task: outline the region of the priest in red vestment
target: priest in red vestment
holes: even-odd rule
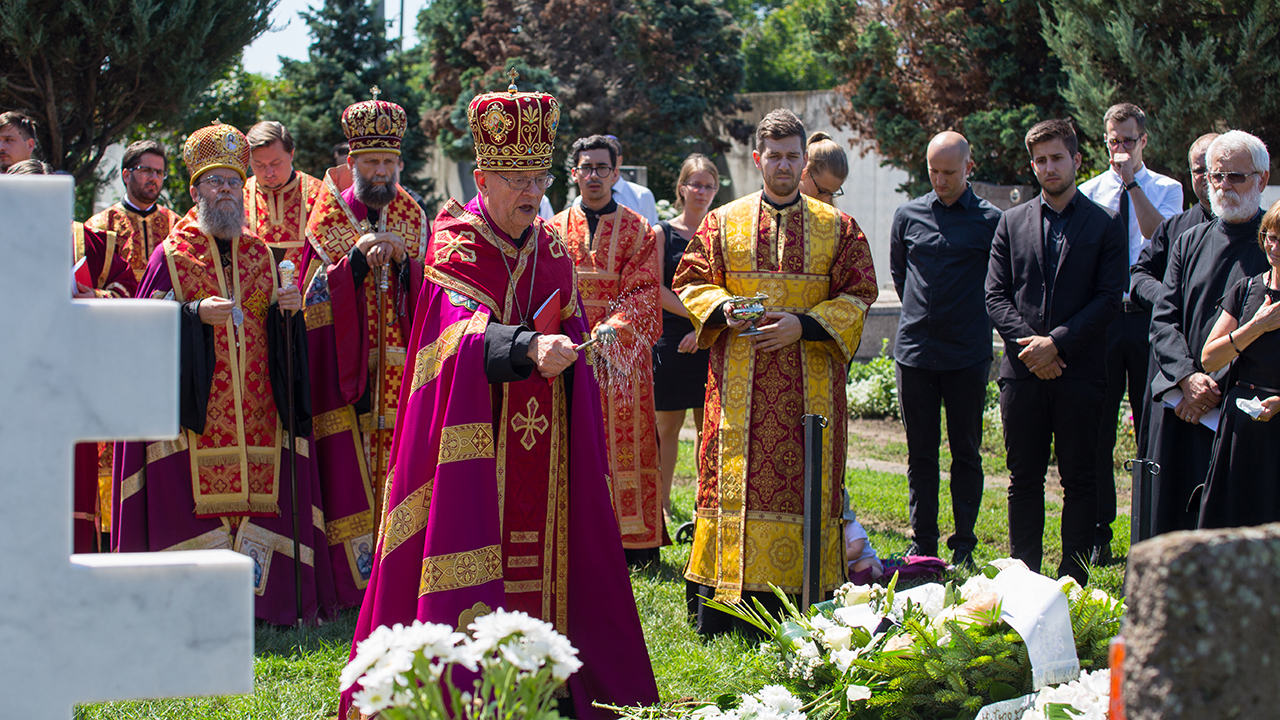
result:
[[[578,139],[570,151],[573,178],[583,200],[555,216],[552,224],[566,243],[577,270],[579,292],[583,300],[588,328],[594,330],[604,324],[613,329],[615,341],[599,347],[593,367],[601,388],[606,435],[609,445],[613,503],[629,565],[640,566],[659,560],[659,547],[669,543],[663,517],[654,403],[653,347],[661,334],[662,320],[658,291],[661,274],[653,233],[644,217],[614,200],[611,190],[618,173],[616,140],[601,134]]]
[[[823,415],[828,421],[823,443],[821,586],[826,593],[844,582],[845,558],[841,529],[843,470],[845,465],[847,368],[859,343],[865,312],[879,294],[867,240],[854,220],[832,206],[799,193],[800,174],[805,165],[805,131],[798,117],[786,110],[774,110],[759,122],[754,158],[765,188],[709,213],[686,250],[673,283],[697,331],[699,347],[711,349],[701,447],[694,544],[686,573],[688,600],[700,632],[711,634],[729,629],[730,617],[703,605],[703,597],[730,603],[751,592],[767,604],[776,602],[769,585],[799,595],[803,579],[804,414]],[[746,336],[747,322],[730,316],[735,297],[754,297],[765,294],[761,334]]]
[[[329,170],[308,223],[300,280],[305,291],[317,457],[325,503],[326,530],[340,606],[359,606],[368,582],[383,499],[413,313],[420,285],[429,223],[422,210],[398,184],[400,145],[408,120],[402,107],[377,98],[376,87],[373,100],[352,104],[341,116],[350,151],[345,164]]]
[[[167,174],[165,147],[151,139],[130,143],[122,157],[121,176],[126,191],[125,198],[90,218],[85,224],[91,229],[117,233],[119,253],[133,268],[137,281],[141,281],[150,257],[181,217],[157,202]]]
[[[302,316],[302,295],[295,286],[281,287],[270,252],[260,239],[245,230],[242,190],[249,153],[244,136],[232,126],[216,124],[194,132],[186,141],[184,157],[192,178],[191,195],[196,204],[151,256],[139,295],[169,297],[182,304],[180,335],[180,434],[174,441],[117,443],[112,546],[116,551],[153,551],[226,548],[254,559],[255,616],[274,624],[291,625],[299,615],[310,620],[331,617],[336,611],[317,479],[311,457],[309,398]],[[291,450],[285,436],[287,398],[284,335],[286,322],[292,323],[295,425],[298,435]],[[301,531],[295,548],[290,463],[295,461]],[[295,583],[302,585],[302,609],[295,605]],[[295,575],[295,558],[299,559],[300,575]]]
[[[263,240],[272,251],[275,261],[288,260],[300,268],[306,242],[306,230],[311,212],[325,189],[320,180],[294,168],[294,139],[286,127],[277,121],[262,121],[250,128],[246,135],[250,148],[250,166],[254,175],[245,184],[245,205],[248,227]]]
[[[546,186],[560,106],[549,94],[517,92],[514,81],[508,91],[481,95],[470,103],[468,116],[476,148],[478,196],[464,207],[452,199],[436,217],[422,289],[417,301],[388,479],[387,511],[380,528],[372,574],[352,648],[379,626],[422,620],[464,629],[475,618],[499,608],[522,611],[551,623],[577,647],[584,665],[565,686],[579,719],[610,717],[591,701],[628,705],[657,703],[658,696],[625,564],[618,526],[611,508],[599,390],[586,356],[573,346],[589,332],[567,246],[536,214]],[[359,718],[345,694],[339,718]]]

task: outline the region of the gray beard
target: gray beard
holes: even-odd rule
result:
[[[355,197],[370,208],[381,209],[389,205],[396,195],[398,178],[393,176],[387,184],[378,185],[367,179],[357,170],[353,174]]]
[[[1210,202],[1213,213],[1227,223],[1236,224],[1246,222],[1252,219],[1259,210],[1261,191],[1256,187],[1247,193],[1227,192],[1214,187],[1210,187]],[[1224,201],[1230,195],[1234,195],[1235,202],[1229,205]]]
[[[219,209],[203,195],[198,197],[197,206],[197,221],[202,232],[215,238],[230,239],[239,237],[244,223],[244,213],[242,196],[233,194],[232,197],[239,199],[235,208],[226,210]]]

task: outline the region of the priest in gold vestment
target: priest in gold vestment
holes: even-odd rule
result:
[[[629,566],[639,566],[658,561],[659,547],[669,543],[663,518],[654,401],[652,349],[662,331],[658,290],[661,273],[653,232],[643,217],[612,199],[611,188],[618,175],[616,141],[606,136],[595,135],[578,139],[570,151],[573,178],[580,190],[582,200],[556,216],[552,223],[568,247],[574,264],[589,329],[610,325],[617,340],[594,351],[594,370],[601,389],[602,406],[609,452],[613,504]]]
[[[91,230],[115,232],[117,239],[117,251],[133,268],[137,281],[141,282],[151,254],[167,237],[180,218],[178,214],[157,203],[167,174],[165,148],[155,141],[144,140],[129,144],[122,159],[121,176],[126,192],[125,198],[90,218],[84,225]]]
[[[859,343],[865,313],[878,294],[870,249],[855,220],[830,205],[799,194],[800,174],[805,165],[805,130],[797,117],[785,110],[774,110],[759,123],[754,158],[763,175],[764,190],[722,206],[708,215],[682,259],[672,286],[689,310],[701,347],[711,349],[699,470],[694,546],[686,572],[688,600],[700,633],[712,634],[733,628],[730,617],[703,605],[704,597],[731,603],[749,592],[767,602],[774,600],[769,584],[796,595],[802,586],[804,467],[802,415],[819,414],[828,419],[823,445],[821,587],[826,593],[843,583],[845,571],[841,526],[847,414],[844,389],[848,366]],[[727,316],[734,296],[751,296],[767,294],[759,335],[743,336],[747,323]]]
[[[246,134],[251,153],[250,166],[254,174],[246,183],[244,191],[247,226],[272,249],[274,261],[289,260],[300,268],[305,244],[308,219],[324,190],[324,182],[294,168],[294,140],[286,127],[275,121],[263,121],[254,125]]]

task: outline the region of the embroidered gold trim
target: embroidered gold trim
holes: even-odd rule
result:
[[[312,510],[313,526],[318,529],[323,530],[327,527],[325,522],[323,512],[321,508],[313,505]]]
[[[318,440],[342,432],[352,430],[352,416],[354,412],[348,405],[334,410],[319,414],[313,418],[313,427],[315,439]]]
[[[446,360],[457,353],[461,339],[471,320],[458,320],[443,330],[437,339],[423,347],[417,353],[410,393],[415,392],[425,384],[437,378]]]
[[[304,311],[304,315],[307,329],[311,330],[333,324],[333,315],[332,306],[330,301],[325,301],[313,305],[307,306]]]
[[[164,552],[211,549],[231,549],[232,545],[230,536],[224,527],[220,527],[164,549]]]
[[[470,624],[480,617],[490,614],[492,610],[488,605],[482,602],[477,602],[470,608],[460,613],[456,630],[460,632],[465,632]]]
[[[382,524],[382,544],[380,556],[384,558],[406,540],[426,527],[428,519],[428,513],[433,492],[433,482],[429,482],[411,493],[388,514]]]
[[[537,543],[539,540],[539,531],[513,531],[510,535],[510,541],[513,543]]]
[[[537,567],[539,564],[539,558],[536,554],[531,556],[509,556],[507,566],[513,568]]]
[[[494,458],[494,450],[492,424],[486,422],[444,427],[441,436],[438,465],[480,458]]]
[[[149,464],[157,462],[179,452],[186,451],[189,446],[186,433],[185,431],[174,440],[160,441],[149,444],[146,449],[146,462]]]
[[[373,533],[376,529],[374,525],[372,511],[364,511],[356,514],[328,522],[323,525],[329,545],[337,545],[360,536]]]
[[[424,561],[419,592],[419,597],[432,593],[482,585],[502,578],[502,562],[500,545],[493,545],[469,551],[429,557]]]
[[[504,589],[507,594],[541,592],[543,588],[543,580],[527,580],[525,581],[504,581]]]
[[[146,483],[145,472],[145,467],[134,474],[125,479],[121,482],[120,501],[122,503],[144,488]]]

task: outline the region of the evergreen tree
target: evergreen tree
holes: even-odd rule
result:
[[[381,91],[380,98],[397,104],[404,108],[408,117],[408,125],[401,149],[405,167],[401,179],[402,184],[429,195],[431,188],[413,178],[422,166],[429,142],[418,129],[421,92],[412,88],[401,76],[397,60],[386,35],[386,23],[375,16],[373,5],[363,0],[326,0],[318,10],[300,13],[309,26],[313,39],[307,60],[281,59],[280,92],[267,101],[261,118],[276,120],[288,127],[295,138],[295,167],[320,177],[333,164],[332,147],[346,139],[341,127],[341,113],[353,103],[370,99],[370,89],[376,85]]]
[[[835,123],[850,126],[857,137],[875,149],[887,162],[908,172],[911,179],[901,188],[915,196],[930,190],[925,159],[926,144],[934,134],[948,129],[963,133],[972,145],[977,166],[974,179],[1006,184],[1029,183],[1033,180],[1023,142],[1026,131],[1039,120],[1062,116],[1066,108],[1056,88],[1063,79],[1060,65],[1041,36],[1038,4],[1032,0],[869,0],[855,4],[834,0],[824,0],[805,16],[824,57],[844,80],[838,91],[848,99],[849,106],[832,111]]]
[[[1151,138],[1143,157],[1154,169],[1184,180],[1187,202],[1193,202],[1185,153],[1195,138],[1206,132],[1238,128],[1258,136],[1274,150],[1280,147],[1280,88],[1274,80],[1280,75],[1280,6],[1273,0],[1181,0],[1177,2],[1122,0],[1052,0],[1050,10],[1043,13],[1044,33],[1050,47],[1061,58],[1067,77],[1061,92],[1076,114],[1096,166],[1106,163],[1102,118],[1107,108],[1117,102],[1134,102],[1147,112],[1146,130]]]
[[[742,92],[802,91],[830,89],[839,84],[839,79],[828,64],[819,57],[814,38],[805,24],[805,14],[823,0],[726,0],[724,6],[743,30],[744,81]]]
[[[41,156],[57,169],[70,172],[78,182],[91,181],[106,148],[137,124],[150,123],[183,113],[208,86],[232,66],[244,47],[268,28],[269,15],[278,0],[205,0],[201,2],[170,2],[159,0],[0,0],[0,107],[28,110],[38,123]]]

